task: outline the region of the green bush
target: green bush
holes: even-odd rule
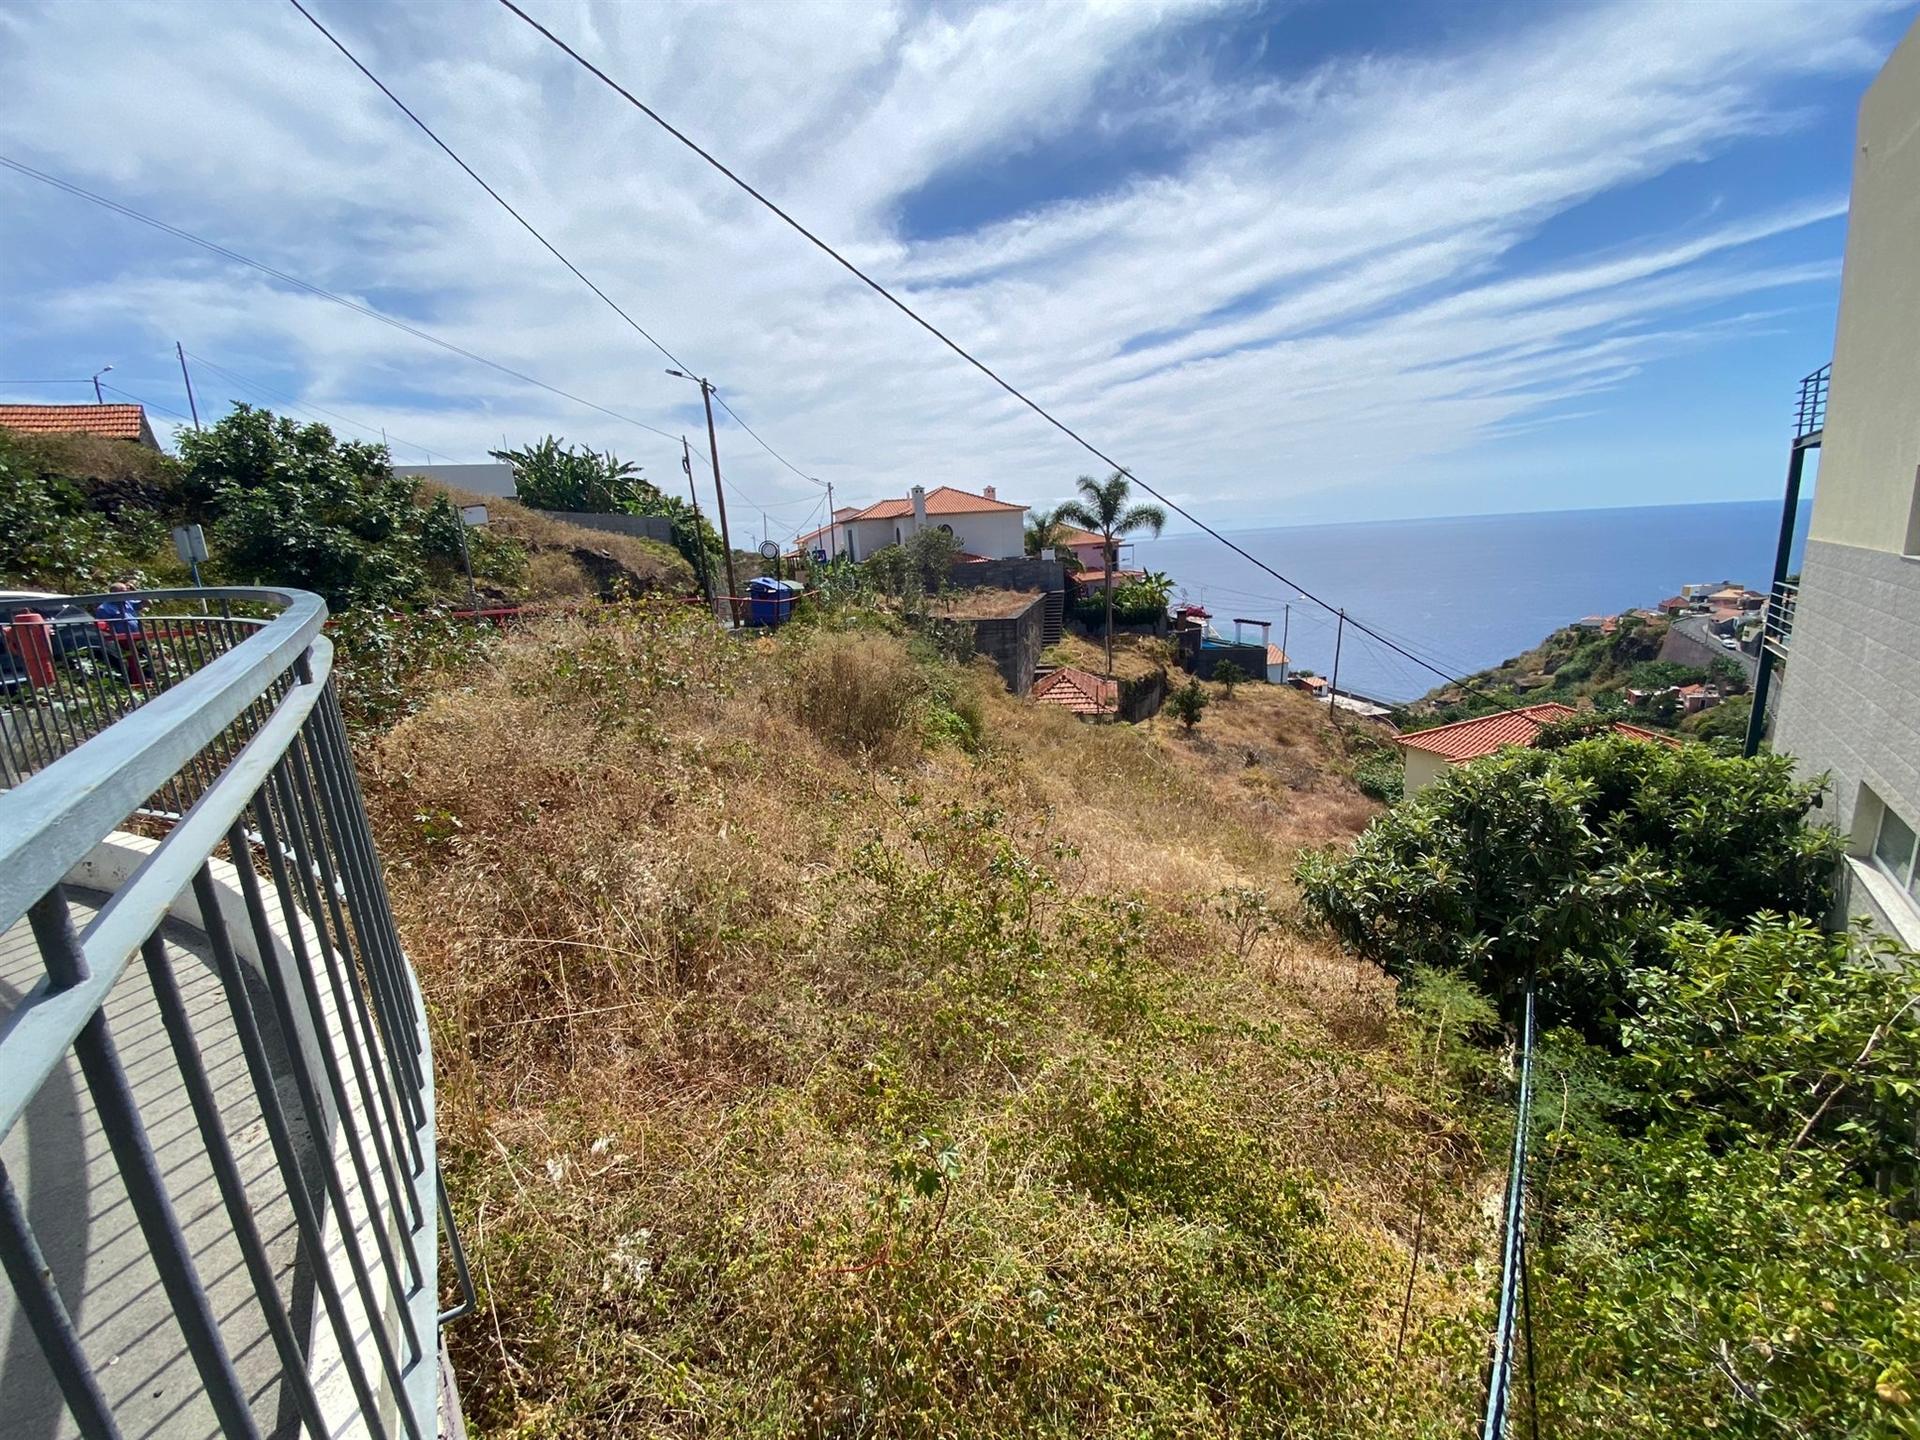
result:
[[[1824,933],[1805,921],[1766,918],[1735,935],[1684,922],[1670,930],[1664,966],[1634,972],[1624,1054],[1618,1060],[1570,1047],[1568,1067],[1545,1066],[1546,1088],[1598,1072],[1611,1102],[1597,1117],[1578,1108],[1546,1137],[1535,1270],[1541,1432],[1573,1437],[1705,1437],[1726,1435],[1895,1436],[1916,1434],[1915,1381],[1920,1365],[1920,1256],[1911,1222],[1915,1161],[1912,1099],[1920,1086],[1920,1015],[1913,1004],[1912,955]]]
[[[1495,995],[1509,1000],[1537,966],[1548,1012],[1577,1016],[1586,1027],[1609,1027],[1621,1001],[1624,972],[1637,963],[1659,963],[1661,925],[1689,914],[1736,926],[1761,911],[1823,914],[1839,846],[1835,835],[1803,823],[1822,785],[1795,781],[1786,758],[1731,759],[1697,746],[1672,747],[1610,734],[1550,750],[1514,748],[1450,772],[1372,823],[1347,853],[1308,852],[1298,868],[1305,899],[1352,948],[1397,974],[1419,965],[1463,971]]]
[[[1199,721],[1209,702],[1209,696],[1198,680],[1189,680],[1187,684],[1171,691],[1167,698],[1166,705],[1187,730],[1191,731]]]
[[[1373,799],[1388,803],[1396,802],[1402,798],[1405,785],[1404,757],[1395,748],[1374,751],[1362,760],[1354,767],[1353,778],[1355,786],[1364,794]]]
[[[205,430],[183,431],[178,441],[188,489],[200,496],[213,520],[213,547],[220,578],[243,584],[263,583],[314,590],[336,611],[358,605],[391,606],[415,603],[427,595],[436,576],[448,582],[460,567],[460,516],[444,493],[424,508],[415,502],[416,482],[394,474],[385,447],[338,440],[324,424],[305,424],[240,404],[225,418]]]

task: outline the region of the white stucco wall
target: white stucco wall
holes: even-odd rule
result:
[[[1848,841],[1852,858],[1840,875],[1840,917],[1864,914],[1911,944],[1920,939],[1920,907],[1896,885],[1883,883],[1868,858],[1882,807],[1920,827],[1920,548],[1914,529],[1917,469],[1920,465],[1920,25],[1898,47],[1862,102],[1832,379],[1816,491],[1774,738],[1802,776],[1829,775],[1833,792],[1814,820],[1834,825]]]
[[[1920,457],[1920,26],[1914,26],[1866,93],[1860,112],[1830,396],[1809,535],[1814,540],[1897,553],[1920,551],[1920,535],[1911,534]]]
[[[1404,795],[1411,796],[1437,779],[1449,768],[1448,762],[1432,752],[1406,747],[1403,752],[1405,758]]]

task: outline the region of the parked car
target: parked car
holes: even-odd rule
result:
[[[1740,647],[1737,639],[1731,636],[1722,636],[1719,642],[1724,649],[1731,650],[1736,650]]]

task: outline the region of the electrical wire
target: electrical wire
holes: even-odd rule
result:
[[[190,416],[165,405],[153,402],[120,387],[102,381],[99,388],[124,396],[148,409],[160,411],[162,413],[190,423]]]
[[[1035,415],[1175,512],[1264,572],[1300,591],[1303,597],[1331,612],[1338,608],[1259,559],[1145,481],[1004,378],[920,314],[685,133],[511,0],[499,0],[500,4],[632,106],[737,186],[894,308]],[[1472,690],[1466,682],[1349,617],[1347,621],[1446,680]]]
[[[325,288],[62,179],[0,153],[0,166],[249,268],[310,295],[345,308],[432,345],[592,411],[633,426],[679,445],[681,436],[575,394]]]
[[[693,369],[653,335],[540,232],[531,222],[456,152],[434,130],[336,36],[299,0],[288,1],[319,33],[522,228],[648,344],[683,372]],[[715,390],[712,397],[761,448],[787,469],[814,484],[821,484],[786,458],[744,421],[728,402]]]
[[[297,400],[227,368],[195,352],[183,352],[191,359],[204,368],[262,396],[292,408],[327,417],[345,424],[369,439],[378,433],[385,444],[396,441],[408,448],[420,450],[432,463],[435,452],[423,445],[380,427],[374,427],[345,415],[311,403]]]

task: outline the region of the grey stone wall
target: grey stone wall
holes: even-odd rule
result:
[[[662,543],[672,544],[672,528],[670,518],[663,516],[644,516],[598,512],[570,512],[538,510],[537,513],[551,520],[593,530],[658,541]]]
[[[1794,757],[1800,775],[1831,774],[1833,789],[1816,821],[1833,824],[1862,854],[1871,843],[1873,817],[1859,816],[1863,785],[1910,824],[1920,825],[1920,559],[1810,539],[1802,569],[1801,587],[1782,684],[1774,746]],[[1885,928],[1896,928],[1846,872],[1841,876],[1845,913],[1869,913]],[[1864,817],[1870,833],[1856,836],[1856,822]],[[1903,915],[1904,929],[1912,930],[1916,921]]]
[[[1038,593],[1016,616],[973,620],[975,651],[991,659],[1013,694],[1023,696],[1030,692],[1041,653],[1045,596]]]
[[[952,566],[951,583],[955,588],[996,587],[1017,590],[1063,591],[1066,585],[1064,566],[1057,560],[1028,557],[959,563]]]

